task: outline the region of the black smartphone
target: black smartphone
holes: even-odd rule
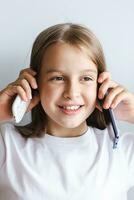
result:
[[[117,148],[118,143],[119,139],[119,133],[117,125],[114,114],[113,109],[109,108],[110,109],[104,109],[103,106],[102,106],[106,96],[108,95],[108,92],[107,92],[103,100],[99,100],[101,106],[103,110],[104,117],[106,121],[108,120],[110,122],[113,129],[114,134],[113,145],[113,149]]]

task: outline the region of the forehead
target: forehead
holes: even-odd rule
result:
[[[87,50],[84,50],[84,48],[79,48],[76,46],[71,45],[66,43],[57,43],[48,47],[44,54],[41,65],[41,71],[43,70],[44,72],[50,70],[48,71],[55,70],[70,71],[70,70],[75,72],[76,71],[82,71],[89,70],[93,71],[97,73],[97,69],[96,65],[95,65],[87,54]]]

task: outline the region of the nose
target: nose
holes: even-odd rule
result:
[[[64,95],[64,98],[73,99],[78,98],[80,95],[80,88],[79,84],[74,81],[71,82],[66,84],[68,85],[65,86],[63,97]]]

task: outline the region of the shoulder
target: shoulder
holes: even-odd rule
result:
[[[13,130],[15,128],[13,123],[9,122],[4,122],[6,123],[0,123],[0,131],[3,132],[7,131],[8,130]]]
[[[11,141],[13,144],[13,141],[22,141],[20,142],[24,141],[24,139],[20,134],[15,127],[15,125],[11,122],[8,122],[0,124],[0,136],[3,140],[5,144],[9,144]]]
[[[130,132],[122,132],[120,135],[120,147],[123,148],[124,148],[125,152],[129,152],[129,154],[131,150],[131,154],[132,153],[134,153],[132,151],[134,151],[134,133]]]
[[[7,123],[1,123],[0,126],[0,134],[3,135],[8,133],[9,134],[15,132],[16,132],[16,130],[14,124],[9,122],[5,122]]]
[[[104,142],[106,144],[107,142],[109,146],[110,142],[112,145],[113,139],[114,137],[113,132],[110,126],[106,126],[108,127],[102,130],[94,127],[92,129],[95,137],[99,145],[99,143],[100,143],[104,145]]]
[[[106,126],[108,127],[103,130],[101,130],[96,128],[92,128],[95,136],[99,143],[100,141],[104,143],[104,142],[109,144],[113,145],[114,135],[114,134],[113,130],[111,126]],[[122,150],[124,149],[125,151],[131,148],[131,149],[133,148],[134,150],[134,133],[130,132],[124,132],[118,129],[119,133],[119,136],[118,149],[122,149]]]
[[[9,145],[12,144],[12,140],[11,136],[12,138],[14,134],[13,133],[15,132],[15,128],[13,124],[11,123],[0,123],[0,169],[2,165],[5,162],[7,154],[7,147],[8,149],[13,145]],[[11,152],[10,150],[9,152]]]

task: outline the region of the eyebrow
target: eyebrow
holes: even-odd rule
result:
[[[49,68],[46,72],[47,74],[56,72],[60,73],[64,73],[65,72],[61,70],[57,70],[52,68],[50,70]],[[81,71],[80,72],[80,73],[85,72],[92,72],[96,74],[97,74],[97,71],[94,69],[86,69]]]

